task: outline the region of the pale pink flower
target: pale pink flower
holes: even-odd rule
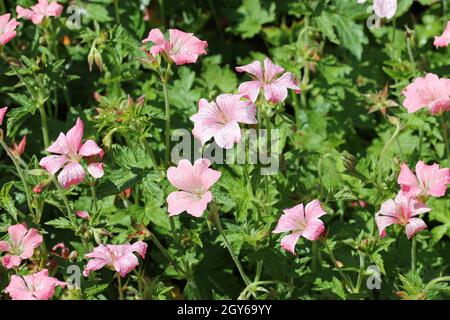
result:
[[[90,220],[90,216],[88,212],[84,211],[77,211],[76,213],[77,217],[78,217],[85,220]]]
[[[378,17],[383,18],[391,19],[395,14],[397,10],[397,0],[374,0],[374,9],[375,13]]]
[[[186,33],[176,29],[169,29],[169,40],[165,40],[163,33],[158,29],[151,29],[147,38],[143,40],[143,43],[151,42],[155,43],[150,50],[150,52],[154,57],[161,53],[165,53],[170,59],[174,61],[176,65],[180,65],[194,63],[197,61],[199,55],[203,55],[206,54],[206,49],[208,44],[206,41],[202,41],[196,37],[191,33]]]
[[[13,144],[10,149],[11,149],[11,153],[17,158],[20,158],[23,153],[24,153],[26,145],[27,137],[28,136],[23,136],[23,137],[19,143],[20,144],[13,143]]]
[[[319,218],[327,214],[323,209],[319,200],[314,200],[305,206],[300,204],[292,208],[283,210],[284,214],[280,218],[276,227],[273,233],[293,232],[281,238],[281,247],[295,255],[295,246],[301,236],[309,240],[314,241],[318,239],[325,229],[324,223]]]
[[[234,143],[238,143],[241,139],[241,130],[238,123],[252,124],[256,124],[256,108],[252,102],[241,100],[241,95],[221,94],[216,98],[216,102],[209,103],[206,99],[199,100],[199,108],[198,112],[190,118],[194,123],[193,135],[204,144],[213,137],[219,147],[229,149],[233,147]]]
[[[408,197],[399,192],[394,200],[390,199],[384,202],[381,206],[380,211],[376,213],[375,219],[379,230],[379,235],[383,238],[386,234],[385,228],[391,225],[396,224],[404,226],[406,229],[407,238],[409,239],[414,236],[418,232],[427,228],[425,223],[422,219],[415,217],[421,214],[431,211],[431,209],[417,199]]]
[[[177,167],[170,167],[167,172],[167,177],[170,183],[179,190],[171,193],[167,199],[168,205],[168,209],[170,216],[177,215],[185,211],[189,214],[195,217],[200,217],[206,209],[208,204],[212,199],[212,194],[209,190],[213,184],[217,182],[221,175],[221,172],[209,168],[211,164],[208,159],[199,159],[192,165],[187,159],[180,160]]]
[[[428,197],[426,196],[440,197],[444,196],[446,192],[447,186],[450,182],[450,168],[440,168],[439,164],[427,165],[423,161],[419,161],[415,166],[416,175],[409,168],[407,164],[402,164],[400,173],[398,179],[398,183],[401,187],[402,193],[407,197]]]
[[[422,108],[428,108],[432,114],[437,114],[441,112],[450,110],[450,79],[440,78],[436,75],[429,72],[425,77],[416,78],[413,83],[409,84],[403,92],[403,94],[406,98],[404,101],[404,105],[407,109],[408,113],[412,113]]]
[[[39,0],[37,4],[33,6],[29,9],[24,8],[20,6],[17,6],[16,9],[18,15],[17,17],[18,19],[23,18],[27,20],[31,20],[35,25],[41,24],[43,20],[47,17],[58,17],[61,15],[64,8],[63,6],[54,1],[49,4],[47,0]]]
[[[147,245],[144,241],[138,241],[133,244],[115,245],[104,245],[102,244],[97,247],[90,253],[85,256],[85,257],[90,259],[83,272],[84,276],[88,276],[91,271],[100,269],[106,266],[114,270],[119,273],[122,278],[134,269],[139,263],[138,259],[134,253],[135,252],[139,254],[144,260],[146,255]]]
[[[62,282],[55,278],[48,276],[48,269],[43,269],[42,271],[32,274],[24,276],[16,275],[11,275],[11,280],[8,286],[4,291],[9,294],[12,300],[48,300],[54,296],[56,286],[65,287],[66,283]]]
[[[36,229],[28,229],[25,224],[16,224],[18,225],[9,226],[8,231],[10,242],[0,241],[0,252],[8,252],[2,259],[2,265],[7,269],[15,268],[19,266],[22,260],[28,259],[32,257],[34,253],[34,249],[40,246],[43,240],[43,238]]]
[[[450,43],[450,20],[449,22],[448,20],[447,25],[441,36],[436,36],[433,43],[436,48],[443,47],[447,47]]]
[[[7,44],[10,41],[14,38],[17,36],[16,28],[21,24],[15,20],[17,19],[11,19],[10,21],[10,15],[8,12],[7,14],[1,15],[0,18],[0,44],[3,45]]]
[[[276,103],[283,102],[287,97],[287,89],[292,89],[299,93],[301,92],[293,74],[289,72],[283,73],[285,69],[273,63],[267,56],[264,61],[264,68],[260,61],[255,61],[247,65],[235,68],[237,72],[244,72],[249,73],[254,80],[242,83],[239,87],[239,93],[247,96],[251,101],[256,102],[257,99],[261,90],[263,91],[265,99],[272,103]],[[282,73],[284,74],[279,77],[277,76]]]
[[[4,124],[3,123],[4,118],[8,110],[8,107],[4,107],[0,109],[0,125]]]
[[[78,118],[74,127],[68,131],[66,135],[61,132],[58,138],[46,151],[56,154],[45,157],[40,162],[40,166],[49,172],[53,175],[63,168],[58,177],[58,181],[64,188],[68,188],[72,185],[76,185],[82,182],[85,177],[85,171],[80,163],[83,157],[88,159],[88,172],[95,178],[100,178],[104,175],[103,168],[103,164],[98,162],[90,163],[90,158],[103,157],[103,152],[93,140],[88,140],[82,145],[82,140],[84,129],[84,125],[81,119]]]

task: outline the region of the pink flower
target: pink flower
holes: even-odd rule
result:
[[[53,175],[63,168],[58,177],[58,181],[64,188],[68,188],[72,185],[76,185],[82,182],[85,177],[85,171],[80,163],[83,157],[87,157],[89,162],[87,170],[93,178],[100,178],[104,175],[103,168],[103,164],[96,162],[90,163],[89,158],[98,156],[103,157],[103,151],[98,146],[94,140],[88,140],[82,145],[82,140],[84,129],[84,125],[81,119],[78,118],[74,127],[67,132],[67,136],[60,132],[58,139],[46,150],[57,155],[51,155],[44,158],[40,161],[40,166],[49,172]]]
[[[420,231],[427,228],[425,222],[419,218],[415,218],[415,216],[431,211],[431,208],[429,208],[417,199],[404,196],[400,191],[394,200],[390,199],[384,202],[381,206],[380,211],[376,213],[375,219],[379,230],[379,235],[383,238],[386,234],[385,228],[394,224],[402,225],[406,227],[406,233],[409,240],[412,237]]]
[[[267,56],[264,61],[264,69],[262,66],[260,61],[255,61],[247,65],[235,68],[237,72],[248,72],[254,80],[242,83],[239,87],[239,93],[248,96],[251,101],[256,102],[257,99],[261,90],[263,90],[265,99],[272,103],[276,103],[283,102],[287,97],[287,89],[291,89],[296,90],[296,94],[301,92],[292,73],[288,72],[284,73],[281,77],[276,77],[285,71],[285,69],[273,63]]]
[[[84,211],[77,211],[76,213],[77,217],[78,217],[85,220],[90,220],[90,216],[88,212]]]
[[[3,45],[7,44],[10,41],[14,38],[17,36],[16,28],[21,24],[15,20],[17,19],[11,19],[10,21],[10,15],[8,12],[7,14],[1,15],[0,18],[0,44]]]
[[[172,185],[181,191],[172,192],[167,199],[168,205],[168,209],[170,216],[177,215],[185,211],[189,214],[195,217],[200,217],[206,209],[208,204],[212,199],[212,194],[209,190],[213,184],[217,182],[221,175],[220,172],[209,168],[211,164],[209,160],[205,159],[199,159],[193,165],[187,160],[179,160],[178,167],[169,167],[167,174],[167,178]]]
[[[52,253],[64,259],[68,259],[70,252],[70,251],[63,242],[57,244],[52,247]],[[58,251],[59,249],[60,253],[58,253]]]
[[[390,19],[395,15],[397,8],[397,0],[374,0],[374,10],[376,15],[381,18],[385,18]]]
[[[209,103],[206,99],[199,100],[199,111],[190,118],[194,123],[193,135],[204,144],[213,137],[219,147],[229,149],[233,147],[234,143],[238,143],[241,139],[241,130],[238,123],[252,124],[256,124],[256,108],[251,102],[241,100],[241,95],[222,94],[217,97],[216,102]]]
[[[34,253],[34,249],[40,246],[43,240],[42,236],[39,233],[36,229],[28,229],[25,224],[19,224],[8,227],[8,231],[10,241],[9,243],[5,241],[0,241],[0,252],[8,252],[8,254],[3,257],[2,262],[3,266],[7,269],[15,268],[19,266],[22,260],[31,258]]]
[[[5,290],[10,296],[14,300],[48,300],[54,296],[56,286],[66,287],[66,283],[62,282],[55,278],[48,276],[48,269],[43,269],[42,271],[29,275],[24,276],[14,275],[11,276],[11,280],[8,286]]]
[[[0,109],[0,125],[4,124],[3,123],[4,118],[8,110],[8,107],[4,107]]]
[[[16,9],[18,15],[17,17],[18,19],[23,18],[27,20],[31,20],[35,25],[41,24],[44,18],[53,16],[54,17],[59,17],[61,14],[64,8],[63,6],[54,1],[49,4],[47,0],[39,0],[37,4],[31,7],[31,9],[26,9],[20,6],[17,6]]]
[[[292,231],[292,233],[283,237],[281,243],[281,247],[295,255],[295,246],[301,236],[309,240],[313,241],[318,239],[325,229],[324,223],[319,218],[327,213],[322,208],[319,200],[314,200],[306,205],[306,207],[302,204],[296,206],[292,208],[283,210],[284,214],[280,218],[276,227],[273,233],[283,233]]]
[[[104,245],[102,244],[95,248],[93,252],[86,255],[86,258],[90,259],[83,272],[84,276],[88,276],[91,271],[97,270],[107,266],[113,269],[119,273],[122,278],[134,269],[139,263],[138,259],[134,253],[135,252],[139,254],[144,260],[146,255],[147,243],[140,241],[138,241],[133,244],[115,245]]]
[[[449,22],[448,20],[447,25],[441,36],[436,36],[433,43],[436,48],[442,47],[446,47],[449,45],[450,41],[450,20]]]
[[[437,114],[441,112],[450,110],[450,79],[440,78],[436,75],[429,72],[425,77],[416,78],[413,83],[409,84],[403,92],[403,94],[406,98],[404,101],[404,105],[407,109],[408,113],[412,113],[422,108],[428,108],[432,114]]]
[[[18,145],[15,143],[14,142],[11,148],[10,148],[12,153],[15,157],[20,158],[23,153],[24,153],[26,145],[27,137],[28,136],[23,136],[23,137]]]
[[[174,61],[176,65],[180,65],[194,63],[197,61],[199,55],[206,55],[207,41],[202,41],[196,37],[191,33],[186,33],[176,29],[169,29],[169,40],[165,40],[163,33],[158,29],[152,29],[149,33],[148,37],[142,41],[143,43],[152,42],[156,44],[151,47],[150,53],[155,56],[163,52]]]
[[[404,196],[409,197],[428,197],[426,196],[440,197],[444,196],[446,192],[447,186],[450,182],[450,168],[440,168],[438,164],[426,165],[423,161],[419,161],[415,166],[416,175],[409,168],[407,164],[402,164],[400,173],[398,179],[398,183],[401,187],[401,190]]]

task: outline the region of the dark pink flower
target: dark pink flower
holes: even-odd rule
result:
[[[254,80],[242,83],[239,87],[239,93],[247,96],[251,101],[256,102],[257,99],[261,90],[263,91],[265,99],[272,103],[276,103],[283,102],[287,97],[287,89],[291,89],[296,90],[296,93],[300,93],[300,89],[296,82],[294,75],[289,72],[284,73],[285,69],[273,63],[269,58],[265,58],[264,63],[264,69],[260,61],[255,61],[247,65],[235,68],[237,72],[248,72]],[[284,74],[279,76],[282,72]]]
[[[213,137],[219,147],[229,149],[233,147],[234,143],[238,143],[241,139],[241,130],[238,123],[252,124],[256,124],[256,108],[251,102],[242,100],[240,95],[222,94],[217,97],[216,102],[209,103],[206,99],[199,100],[199,108],[198,112],[190,118],[194,123],[193,135],[197,138],[204,144]]]
[[[440,197],[444,196],[446,192],[447,186],[450,182],[450,168],[440,168],[438,164],[426,165],[423,161],[419,161],[415,166],[416,173],[415,175],[409,168],[407,164],[402,164],[400,173],[398,179],[398,183],[401,187],[401,190],[404,195],[408,197],[428,197],[426,196]]]
[[[221,175],[220,172],[209,168],[212,163],[206,159],[199,159],[193,165],[187,160],[179,160],[178,167],[169,167],[167,174],[167,178],[173,186],[180,190],[172,193],[167,197],[169,216],[178,215],[184,211],[195,217],[200,217],[206,209],[208,204],[212,199],[212,194],[209,190],[213,184],[217,182]]]
[[[119,273],[122,278],[134,269],[139,263],[138,259],[134,253],[135,252],[139,254],[144,260],[146,255],[147,245],[144,241],[138,241],[133,244],[115,245],[104,245],[102,244],[95,248],[93,252],[86,255],[86,258],[90,259],[83,272],[84,276],[88,276],[91,271],[97,270],[107,266]]]
[[[395,200],[389,199],[382,204],[380,211],[376,213],[375,219],[379,230],[379,235],[383,238],[386,234],[385,229],[389,226],[395,224],[405,226],[408,239],[412,238],[417,233],[422,230],[428,228],[422,219],[415,217],[421,214],[431,211],[431,209],[417,199],[406,197],[401,192],[396,196]]]
[[[49,4],[47,0],[39,0],[37,4],[33,6],[29,9],[24,8],[20,6],[17,6],[16,9],[18,15],[17,17],[18,19],[23,18],[27,20],[31,20],[35,25],[41,24],[45,17],[59,17],[61,14],[64,8],[63,6],[54,1]]]
[[[18,145],[15,143],[14,142],[11,148],[10,148],[12,153],[15,157],[20,158],[23,153],[24,153],[26,145],[27,137],[28,136],[23,136],[23,137]]]
[[[40,246],[43,240],[42,236],[39,233],[36,229],[28,229],[25,224],[19,224],[8,227],[8,231],[10,242],[0,241],[0,252],[5,252],[9,253],[3,257],[2,262],[3,266],[7,269],[15,268],[19,266],[22,260],[31,258],[34,253],[34,249]]]
[[[436,48],[443,47],[447,47],[450,43],[450,20],[449,22],[448,20],[447,25],[441,36],[436,36],[433,43]]]
[[[104,175],[103,168],[103,164],[98,162],[89,162],[90,158],[97,156],[102,157],[103,153],[94,140],[88,140],[82,145],[82,140],[84,129],[84,125],[81,119],[78,118],[75,126],[67,132],[67,136],[61,132],[58,138],[46,151],[56,154],[45,157],[40,162],[41,167],[54,175],[62,168],[58,178],[59,183],[65,188],[68,188],[72,185],[76,185],[82,182],[85,177],[85,172],[80,163],[83,157],[88,159],[88,172],[95,178],[100,178]]]
[[[147,38],[143,40],[143,43],[151,42],[155,43],[150,50],[150,53],[154,56],[164,52],[170,59],[174,61],[176,65],[180,65],[194,63],[197,61],[199,55],[206,55],[207,41],[202,41],[196,37],[191,33],[186,33],[176,29],[169,29],[169,40],[165,40],[163,33],[158,29],[151,29]]]
[[[84,211],[77,211],[76,213],[77,217],[81,218],[85,220],[90,220],[90,216],[88,212]]]
[[[4,118],[8,110],[8,107],[4,107],[0,109],[0,125],[4,124],[3,123]]]
[[[42,271],[29,275],[24,276],[16,275],[11,275],[11,280],[8,286],[4,291],[9,294],[12,300],[48,300],[54,296],[56,286],[66,287],[66,283],[62,282],[55,278],[48,276],[48,269],[43,269]]]
[[[4,45],[6,44],[14,38],[17,36],[16,28],[21,24],[14,19],[10,19],[10,15],[8,12],[7,14],[1,15],[0,18],[0,45]]]
[[[403,92],[404,97],[405,95],[404,105],[407,109],[408,113],[412,113],[422,108],[427,108],[433,114],[438,114],[438,113],[450,110],[450,79],[440,78],[436,75],[429,72],[425,77],[416,78],[413,83],[409,84]]]
[[[295,246],[301,236],[309,240],[313,241],[318,239],[325,229],[324,223],[319,218],[327,213],[323,210],[319,200],[314,200],[306,205],[306,207],[302,204],[296,206],[292,208],[283,210],[284,214],[280,218],[276,227],[273,233],[278,233],[291,232],[291,234],[284,236],[281,241],[281,247],[295,255]]]

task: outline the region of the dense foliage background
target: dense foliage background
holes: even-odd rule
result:
[[[450,274],[450,196],[430,199],[428,204],[433,210],[424,217],[428,228],[417,235],[417,271],[411,273],[411,241],[407,239],[402,228],[390,228],[386,238],[379,239],[374,217],[384,200],[395,197],[400,164],[406,162],[412,169],[418,160],[449,167],[450,161],[445,138],[449,115],[433,116],[423,110],[409,115],[403,105],[402,90],[415,78],[429,72],[449,78],[449,48],[436,49],[432,44],[434,36],[440,35],[450,16],[450,3],[445,0],[399,0],[397,13],[392,20],[383,19],[379,28],[367,28],[366,21],[374,13],[355,0],[281,1],[249,0],[128,0],[93,0],[81,1],[58,1],[66,7],[61,17],[37,26],[26,20],[18,29],[18,36],[4,47],[0,75],[1,104],[11,107],[3,126],[4,138],[9,146],[27,134],[27,144],[22,159],[27,170],[27,184],[34,186],[49,178],[39,170],[39,161],[45,153],[39,105],[43,105],[48,117],[50,142],[73,126],[78,116],[85,122],[85,136],[97,141],[104,151],[105,176],[93,184],[97,199],[95,218],[87,222],[78,218],[79,227],[73,228],[64,214],[65,206],[55,187],[49,183],[40,194],[33,194],[33,206],[40,208],[42,217],[29,216],[24,189],[9,158],[2,152],[0,166],[0,235],[6,237],[7,226],[24,222],[43,233],[45,243],[22,273],[46,266],[54,277],[63,280],[69,276],[67,269],[69,265],[86,266],[84,255],[99,243],[123,243],[143,240],[149,244],[147,259],[126,278],[125,292],[128,299],[227,299],[231,298],[284,299],[417,299],[448,298],[449,289],[444,282],[428,284],[435,278]],[[164,150],[164,101],[162,85],[156,72],[142,66],[142,41],[151,29],[157,27],[164,31],[174,28],[189,32],[208,42],[208,53],[195,64],[173,68],[169,88],[173,128],[193,129],[189,117],[196,113],[199,98],[213,100],[218,94],[236,92],[238,85],[249,77],[235,72],[235,67],[268,57],[295,75],[302,89],[300,96],[291,91],[284,106],[272,118],[273,126],[281,131],[283,151],[279,173],[267,179],[260,176],[256,166],[250,166],[249,180],[239,165],[214,165],[223,175],[213,190],[227,237],[247,274],[255,284],[246,288],[220,236],[206,213],[199,220],[183,214],[175,218],[172,231],[167,212],[166,196],[173,190],[165,177]],[[300,239],[295,256],[279,248],[280,236],[271,233],[284,209],[319,198],[329,214],[323,217],[327,230],[327,243],[333,250],[337,265],[331,261],[323,244]],[[82,280],[80,289],[58,289],[56,297],[63,299],[116,299],[117,291],[113,271],[103,269]],[[95,213],[90,180],[65,191],[72,209]],[[367,288],[366,280],[373,275],[366,271],[371,264],[382,271],[380,290]],[[31,6],[34,0],[2,0],[2,13],[13,12],[16,5]],[[52,246],[63,241],[72,253],[66,258],[50,253]],[[70,4],[81,13],[80,29],[67,22],[72,15],[66,11]],[[342,284],[342,272],[361,287],[351,292]],[[0,291],[9,284],[9,272],[0,266]],[[154,243],[155,236],[167,250],[164,254]],[[154,168],[151,158],[153,152],[160,167]],[[131,195],[122,191],[132,187]]]

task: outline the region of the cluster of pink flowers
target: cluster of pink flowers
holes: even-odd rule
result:
[[[400,186],[400,190],[395,199],[389,199],[382,204],[379,213],[378,211],[375,218],[378,227],[380,236],[384,237],[386,234],[385,228],[391,225],[397,224],[405,227],[408,240],[420,231],[427,228],[425,223],[419,216],[432,210],[424,204],[428,197],[441,197],[445,195],[448,183],[450,185],[450,169],[446,168],[440,168],[438,164],[426,165],[423,161],[419,161],[416,165],[416,173],[414,174],[406,164],[402,164],[400,173],[398,179],[398,183]]]

